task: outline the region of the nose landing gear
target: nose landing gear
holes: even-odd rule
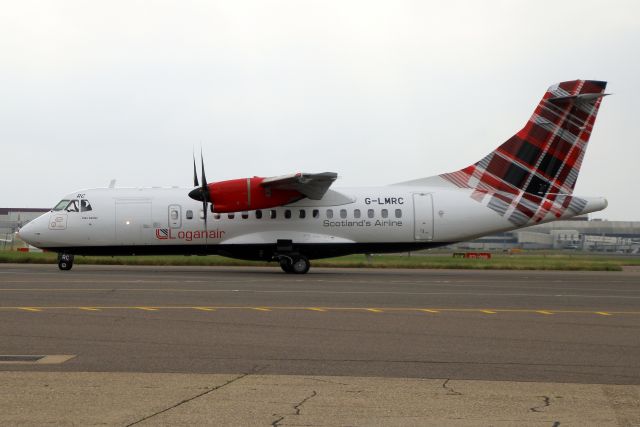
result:
[[[72,266],[73,268],[74,255],[70,254],[63,253],[59,253],[58,256],[58,266],[60,270],[66,271],[71,270]]]

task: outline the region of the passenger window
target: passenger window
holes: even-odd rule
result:
[[[67,205],[68,206],[64,209],[68,212],[79,212],[78,204],[78,200],[73,200]]]
[[[303,209],[302,208],[299,212],[299,217],[300,219],[304,219],[306,216],[306,211]]]
[[[201,209],[199,211],[199,217],[200,219],[204,219],[204,211],[205,210]]]
[[[340,217],[343,219],[347,218],[347,210],[345,209],[341,209],[340,212]]]
[[[84,199],[83,199],[81,200],[80,201],[80,206],[81,212],[93,211],[92,210],[92,208],[88,200]]]
[[[287,209],[287,211],[286,209],[284,215],[286,219],[290,219],[291,217],[291,210]]]
[[[221,215],[218,213],[214,213],[213,218],[214,216],[214,220],[219,220],[221,219]]]
[[[319,211],[318,209],[314,209],[312,212],[312,217],[314,218],[318,218],[319,216]]]
[[[243,220],[244,219],[248,219],[249,215],[248,212],[242,212],[241,216]]]
[[[233,219],[235,218],[235,214],[233,213],[229,213],[227,214],[228,218],[229,219]]]
[[[189,220],[193,219],[193,211],[191,210],[187,210],[186,213],[186,219],[190,219]]]
[[[54,211],[58,211],[62,210],[68,205],[70,200],[66,199],[65,200],[61,200],[52,210]]]
[[[356,218],[356,219],[361,217],[361,211],[359,209],[355,209],[354,212],[354,218]]]
[[[395,217],[397,218],[401,218],[402,216],[402,210],[400,209],[395,209]]]
[[[386,209],[382,209],[381,214],[382,218],[387,218],[388,216],[388,210]]]
[[[277,211],[274,209],[273,208],[270,212],[270,218],[272,219],[276,219],[277,215]]]
[[[374,209],[368,209],[367,214],[368,218],[374,218],[374,214],[375,215]]]
[[[256,219],[261,219],[262,217],[262,212],[261,210],[257,210],[256,209],[255,214]]]
[[[330,219],[333,218],[333,210],[331,209],[327,209],[326,212],[326,217]]]

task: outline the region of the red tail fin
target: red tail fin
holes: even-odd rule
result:
[[[551,201],[548,211],[554,211],[552,204],[568,205],[573,198],[567,198],[573,191],[596,117],[607,82],[587,80],[574,80],[553,85],[547,91],[524,128],[494,151],[475,164],[456,172],[439,175],[460,187],[478,189],[477,197],[482,199],[486,193],[497,194],[489,205],[504,216],[510,206],[523,204],[515,210],[520,213],[508,218],[518,225],[533,217],[544,199]]]

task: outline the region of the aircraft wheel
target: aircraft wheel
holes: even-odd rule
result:
[[[309,271],[310,267],[310,263],[308,259],[307,258],[303,256],[299,256],[299,257],[294,258],[292,263],[291,266],[292,272],[295,274],[305,274]]]
[[[292,264],[291,259],[282,257],[280,260],[280,266],[283,271],[288,274],[293,273]]]
[[[74,259],[73,255],[67,254],[60,254],[59,256],[58,265],[60,270],[66,271],[70,270],[73,266],[73,259]]]
[[[71,269],[73,265],[71,262],[65,261],[59,261],[58,264],[60,270],[66,271],[71,270]]]

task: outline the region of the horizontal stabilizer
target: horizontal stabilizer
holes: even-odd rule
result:
[[[548,101],[555,103],[559,103],[565,101],[587,102],[591,102],[599,98],[610,95],[611,94],[605,93],[585,93],[583,94],[574,95],[568,96],[562,96],[549,98]]]
[[[296,190],[310,199],[315,200],[320,200],[324,195],[332,184],[338,177],[337,173],[329,172],[315,174],[299,173],[275,177],[265,178],[260,185],[266,188],[288,190]]]

